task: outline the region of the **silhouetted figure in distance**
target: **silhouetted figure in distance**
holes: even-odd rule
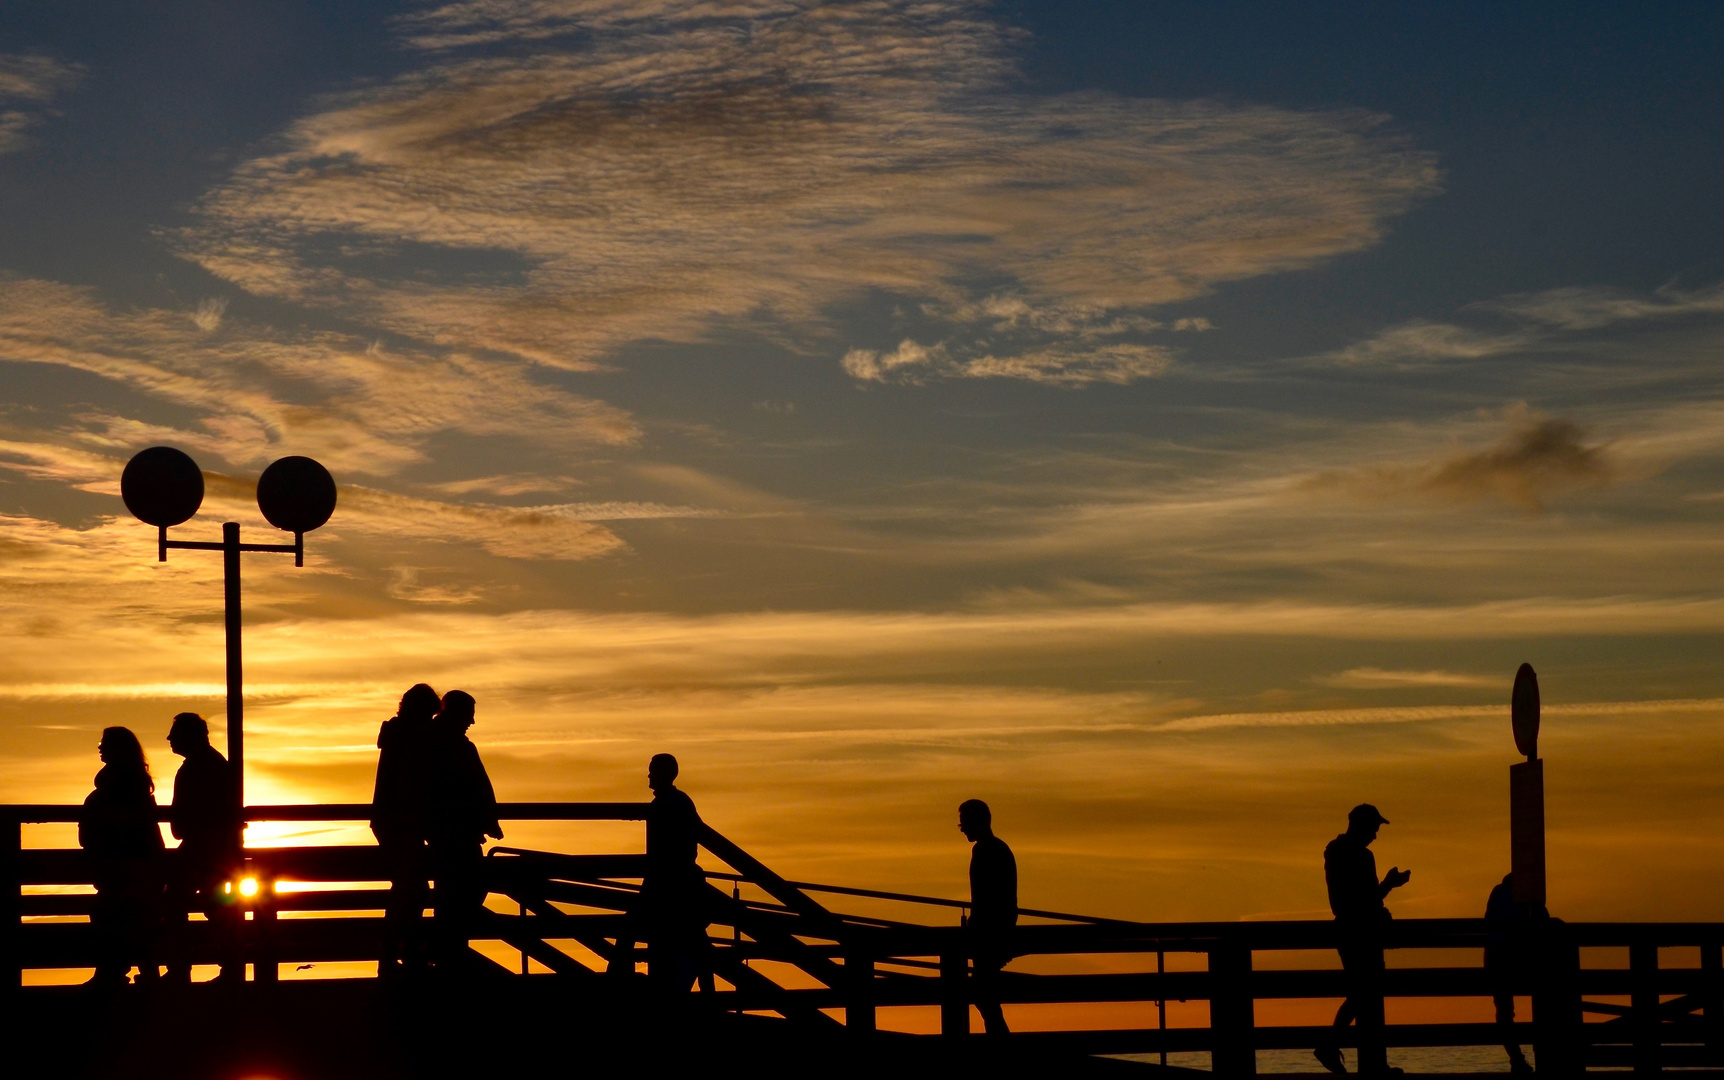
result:
[[[662,993],[678,995],[686,993],[697,979],[705,993],[714,990],[710,940],[707,933],[705,876],[697,861],[702,822],[691,798],[674,785],[680,770],[674,755],[662,753],[651,757],[647,779],[653,794],[646,821],[648,864],[640,895],[640,920],[647,932],[650,974]]]
[[[1515,984],[1525,971],[1527,943],[1521,936],[1533,919],[1548,918],[1548,912],[1543,906],[1515,902],[1513,898],[1513,876],[1511,871],[1493,888],[1488,899],[1484,918],[1494,925],[1484,951],[1484,966],[1497,984],[1493,999],[1497,1023],[1504,1032],[1504,1048],[1514,1075],[1531,1075],[1533,1070],[1511,1033],[1515,1018]]]
[[[441,708],[441,700],[431,686],[417,683],[403,695],[396,716],[382,723],[378,737],[379,757],[373,801],[372,829],[393,882],[385,910],[385,940],[378,973],[385,978],[424,966],[422,918],[428,897],[429,866],[426,845],[430,830],[434,729],[433,718]]]
[[[167,975],[177,981],[189,981],[190,965],[186,915],[199,910],[216,928],[222,956],[221,979],[243,980],[243,968],[235,954],[243,913],[223,890],[242,862],[243,837],[237,778],[225,757],[211,745],[207,722],[199,714],[186,712],[175,716],[166,739],[174,753],[185,759],[175,774],[169,830],[181,842],[170,858],[168,911],[174,924],[178,944]]]
[[[485,837],[503,839],[494,790],[478,751],[466,733],[476,720],[476,700],[465,691],[453,690],[443,696],[441,711],[433,722],[432,783],[429,842],[433,874],[436,884],[434,900],[441,963],[460,964],[487,892],[483,877],[483,847]]]
[[[139,965],[141,982],[153,982],[160,976],[154,957],[162,894],[161,857],[165,847],[155,816],[154,784],[140,743],[133,731],[123,727],[104,728],[98,749],[103,764],[83,805],[94,811],[79,823],[79,843],[89,861],[97,896],[92,915],[99,958],[91,984],[111,986],[124,985],[133,962]]]
[[[998,975],[1012,958],[1009,939],[1018,917],[1017,870],[1014,856],[1009,846],[992,832],[990,807],[982,800],[970,799],[959,806],[959,829],[973,844],[969,872],[971,888],[971,911],[967,925],[973,940],[972,949],[976,1003],[987,1035],[1003,1035],[1009,1032],[998,997]]]
[[[1410,880],[1410,873],[1393,867],[1379,882],[1374,856],[1369,848],[1386,820],[1373,804],[1360,804],[1348,813],[1348,830],[1329,843],[1325,850],[1325,876],[1331,909],[1342,932],[1339,950],[1343,968],[1349,977],[1349,995],[1338,1010],[1333,1025],[1340,1029],[1357,1020],[1379,1024],[1382,1006],[1381,991],[1384,966],[1382,930],[1391,917],[1383,902],[1387,894]],[[1346,1073],[1339,1045],[1332,1044],[1316,1048],[1315,1055],[1330,1073]],[[1397,1069],[1389,1069],[1391,1075],[1401,1072]]]

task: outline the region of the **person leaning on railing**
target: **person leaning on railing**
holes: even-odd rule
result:
[[[141,744],[134,733],[123,726],[104,729],[97,751],[104,765],[95,777],[94,789],[84,801],[86,812],[79,822],[79,843],[88,861],[97,896],[91,919],[99,958],[90,984],[110,986],[126,985],[129,970],[135,961],[140,968],[139,981],[154,982],[158,977],[155,948],[161,906],[163,841],[157,824],[154,785]]]

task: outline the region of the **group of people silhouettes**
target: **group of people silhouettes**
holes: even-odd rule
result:
[[[227,759],[210,744],[207,721],[190,712],[175,716],[166,738],[172,751],[185,759],[175,777],[168,822],[179,846],[167,851],[157,824],[156,789],[140,739],[126,727],[104,728],[98,750],[102,763],[78,830],[97,893],[92,919],[96,932],[98,961],[92,984],[122,985],[135,965],[141,982],[190,981],[188,916],[196,912],[215,925],[220,980],[244,979],[238,956],[241,910],[235,888],[244,857],[238,778]],[[487,895],[482,874],[484,838],[502,839],[494,790],[475,745],[466,736],[477,715],[474,696],[457,689],[442,696],[421,683],[406,691],[395,716],[383,723],[378,738],[379,756],[371,826],[391,875],[380,976],[390,977],[438,963],[452,966],[467,959],[467,930]],[[436,881],[434,934],[428,939],[421,927],[431,879]]]
[[[189,711],[174,717],[166,742],[183,761],[175,776],[169,820],[178,848],[167,852],[156,822],[155,786],[138,736],[124,726],[104,729],[98,749],[102,762],[78,832],[98,894],[93,916],[100,955],[93,984],[123,984],[135,964],[141,981],[188,980],[187,915],[200,913],[213,924],[222,947],[220,979],[244,978],[237,960],[239,910],[232,886],[243,856],[239,787],[229,762],[211,744],[205,719]],[[495,792],[476,747],[466,734],[477,718],[474,696],[457,689],[441,696],[422,683],[403,694],[396,715],[381,725],[371,827],[391,874],[380,975],[387,978],[466,963],[471,927],[487,896],[483,864],[485,838],[502,839]],[[647,942],[653,981],[667,995],[714,987],[713,952],[707,928],[729,898],[709,884],[696,859],[705,827],[691,798],[676,786],[679,768],[673,755],[657,754],[648,765],[647,864],[636,908],[619,936],[612,970],[632,972],[635,942]],[[1371,846],[1388,819],[1371,803],[1350,810],[1347,830],[1326,845],[1324,863],[1329,904],[1341,933],[1339,952],[1351,991],[1333,1020],[1337,1038],[1314,1051],[1319,1062],[1333,1073],[1346,1073],[1338,1031],[1352,1023],[1381,1025],[1386,897],[1410,879],[1410,873],[1393,867],[1379,879]],[[1019,915],[1017,863],[1009,846],[994,833],[989,805],[973,798],[959,805],[959,829],[973,845],[969,873],[974,997],[988,1035],[1008,1033],[997,990],[1001,972],[1013,957],[1011,936]],[[1548,915],[1513,901],[1512,874],[1491,892],[1485,915],[1496,926],[1486,950],[1486,968],[1500,976],[1495,1009],[1506,1034],[1514,1019],[1513,979],[1523,963],[1518,922]],[[1532,1071],[1519,1046],[1504,1036],[1513,1073]],[[435,908],[428,936],[423,916],[426,906]]]

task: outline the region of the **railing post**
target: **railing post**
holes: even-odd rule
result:
[[[21,933],[21,895],[23,823],[9,815],[0,826],[5,832],[0,837],[0,986],[0,1000],[10,1016],[21,987],[22,971]]]
[[[960,1037],[969,1034],[969,1011],[967,974],[968,958],[964,953],[948,951],[940,956],[941,1034],[946,1037]]]
[[[1724,1054],[1724,965],[1720,965],[1724,957],[1724,949],[1716,940],[1701,944],[1700,952],[1704,1005],[1705,1038],[1710,1060],[1716,1064]]]
[[[1581,1009],[1579,947],[1568,928],[1559,920],[1551,919],[1541,924],[1532,939],[1537,964],[1533,992],[1534,1047],[1538,1071],[1548,1075],[1565,1076],[1579,1074],[1585,1066],[1584,1024]]]
[[[1251,989],[1252,951],[1239,943],[1211,947],[1208,957],[1211,990],[1210,1003],[1212,1069],[1215,1076],[1246,1077],[1256,1075],[1254,1036],[1254,1001]]]
[[[866,941],[856,940],[847,945],[844,956],[844,971],[846,983],[846,1030],[857,1035],[871,1035],[877,1030],[875,991],[875,963],[872,950]]]
[[[1633,1069],[1636,1076],[1660,1074],[1660,1022],[1658,1014],[1659,997],[1657,982],[1659,961],[1657,945],[1648,941],[1630,945],[1631,1013],[1630,1021],[1633,1040]]]

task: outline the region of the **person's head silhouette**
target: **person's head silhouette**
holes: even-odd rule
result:
[[[1373,804],[1359,804],[1348,813],[1348,834],[1368,845],[1377,837],[1381,825],[1389,823],[1388,819],[1382,815]]]
[[[971,799],[959,804],[959,828],[966,838],[973,842],[992,835],[991,822],[991,811],[986,803],[978,799]]]
[[[667,752],[654,755],[650,760],[648,773],[649,787],[654,792],[672,788],[679,773],[679,766],[676,758]]]
[[[421,683],[413,686],[406,691],[400,702],[397,715],[403,720],[428,720],[438,712],[442,703],[436,691],[428,685]]]
[[[112,769],[116,777],[124,776],[140,779],[147,784],[149,791],[154,792],[154,785],[141,744],[136,735],[128,728],[117,726],[104,728],[98,747],[98,756],[105,766],[104,773]]]
[[[184,757],[202,748],[210,745],[209,732],[207,722],[201,715],[190,712],[183,712],[174,716],[167,738],[171,750],[177,755]]]
[[[476,720],[476,700],[472,695],[460,690],[451,690],[443,696],[440,715],[442,720],[458,733],[464,733]]]

